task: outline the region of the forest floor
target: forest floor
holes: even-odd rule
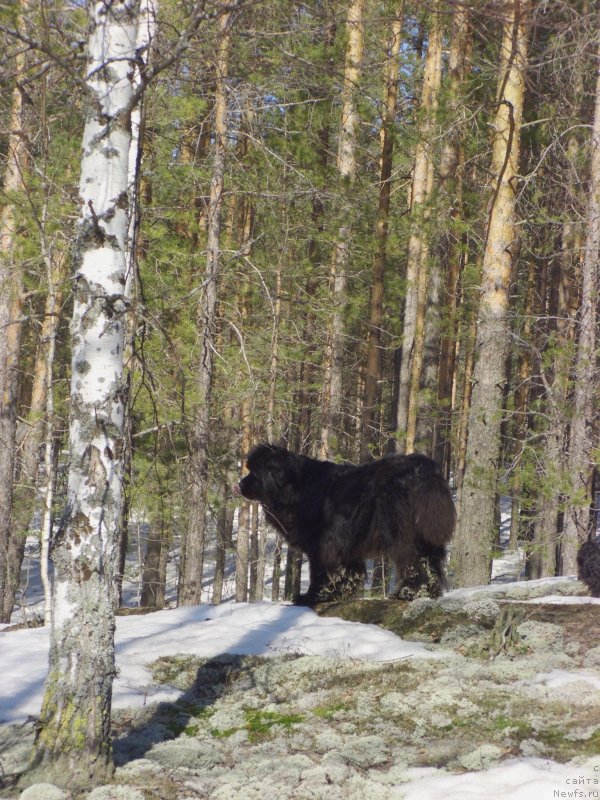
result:
[[[384,627],[406,640],[426,643],[431,656],[385,662],[295,654],[266,657],[224,654],[210,659],[179,655],[160,658],[151,665],[153,681],[178,688],[184,693],[176,701],[114,712],[115,782],[85,795],[92,800],[173,800],[212,799],[343,800],[434,800],[438,797],[520,797],[521,787],[532,800],[543,800],[573,789],[567,776],[588,781],[585,798],[597,796],[600,771],[600,606],[569,601],[584,588],[574,580],[553,584],[550,598],[536,583],[451,593],[440,599],[409,602],[368,599],[322,606],[318,614]],[[0,764],[14,776],[22,767],[33,738],[32,724],[0,728]],[[39,786],[22,793],[8,784],[0,796],[28,800],[59,800],[70,796]],[[472,793],[452,792],[452,778],[469,775]],[[502,789],[493,789],[494,768],[503,764]],[[510,764],[521,764],[509,794]]]

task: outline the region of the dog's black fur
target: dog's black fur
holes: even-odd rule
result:
[[[267,519],[291,545],[300,549],[307,555],[310,569],[310,583],[307,593],[296,598],[296,604],[314,606],[333,577],[340,569],[364,582],[366,558],[386,555],[395,565],[398,596],[411,600],[416,594],[440,595],[446,585],[444,566],[447,545],[452,536],[455,524],[455,510],[448,485],[435,461],[423,455],[391,456],[363,465],[341,465],[297,455],[279,446],[261,444],[252,450],[247,461],[248,473],[239,484],[239,491],[247,499],[260,502],[265,510]]]
[[[586,541],[580,548],[577,554],[578,576],[579,580],[586,584],[590,591],[592,597],[600,597],[600,544],[592,541]]]

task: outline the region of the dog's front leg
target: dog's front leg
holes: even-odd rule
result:
[[[308,589],[306,593],[297,595],[294,599],[294,604],[303,606],[312,607],[316,605],[318,598],[327,578],[327,573],[317,555],[307,554],[309,565],[309,571],[310,581]]]

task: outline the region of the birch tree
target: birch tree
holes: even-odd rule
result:
[[[70,457],[66,508],[53,544],[54,580],[49,669],[29,780],[43,780],[71,788],[81,788],[105,781],[112,772],[110,733],[111,692],[114,673],[114,585],[121,506],[124,405],[124,338],[126,255],[128,220],[128,169],[131,134],[130,117],[135,100],[133,81],[139,1],[125,0],[118,2],[96,2],[90,5],[86,84],[87,89],[79,193],[81,210],[74,252],[74,303],[71,327],[71,370],[69,441]]]
[[[506,2],[496,111],[493,123],[492,180],[487,233],[482,266],[482,279],[475,351],[477,360],[474,367],[471,406],[469,414],[465,472],[463,482],[453,557],[456,585],[465,586],[487,583],[490,579],[492,550],[496,529],[495,512],[497,469],[500,456],[502,399],[505,377],[505,365],[509,341],[509,292],[515,245],[515,209],[519,164],[520,137],[524,95],[524,73],[526,65],[526,1]]]

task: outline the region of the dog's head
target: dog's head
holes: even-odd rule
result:
[[[248,457],[246,466],[249,472],[239,483],[239,492],[246,499],[260,502],[268,506],[272,506],[289,500],[299,472],[299,458],[284,448],[268,444],[261,444],[252,449]]]

